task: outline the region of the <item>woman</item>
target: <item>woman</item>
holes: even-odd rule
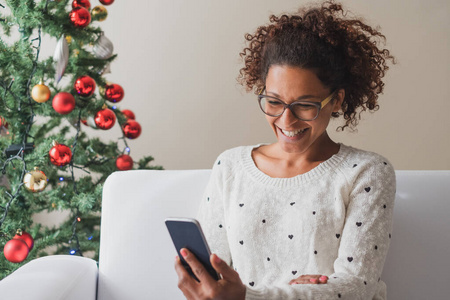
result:
[[[383,88],[382,78],[388,68],[385,60],[394,60],[387,50],[378,48],[374,41],[385,38],[382,34],[357,19],[346,19],[341,5],[326,1],[321,7],[301,11],[295,15],[271,16],[269,25],[259,27],[254,35],[247,34],[248,47],[241,53],[246,66],[241,69],[239,81],[249,90],[255,90],[258,95],[258,103],[277,139],[276,143],[234,148],[221,154],[214,165],[212,175],[200,208],[199,218],[212,251],[211,262],[223,278],[215,282],[186,248],[181,252],[201,282],[190,277],[177,258],[175,265],[179,280],[179,287],[188,299],[386,299],[386,286],[380,278],[391,236],[395,188],[395,173],[388,161],[379,155],[334,142],[328,135],[326,129],[331,118],[343,115],[345,123],[340,129],[356,126],[361,111],[378,109],[377,99]]]

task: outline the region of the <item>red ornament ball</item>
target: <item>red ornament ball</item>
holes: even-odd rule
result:
[[[121,171],[125,171],[133,169],[133,160],[130,155],[124,154],[123,154],[116,158],[116,165],[117,169]]]
[[[34,240],[32,236],[28,233],[24,231],[22,231],[21,236],[19,233],[14,236],[13,239],[19,239],[24,241],[27,245],[30,251],[33,249],[34,245]]]
[[[131,170],[133,166],[133,162],[132,158],[129,155],[123,154],[116,159],[116,165],[117,169],[123,171],[127,170]]]
[[[116,102],[120,102],[123,99],[124,95],[124,91],[122,87],[120,85],[116,84],[110,84],[112,85],[107,85],[105,88],[105,97],[108,101],[116,103]]]
[[[87,97],[91,96],[94,92],[96,87],[95,80],[90,77],[86,75],[78,78],[76,80],[74,84],[74,87],[76,91],[79,95],[83,97]]]
[[[101,4],[102,3],[104,5],[110,5],[115,1],[113,0],[99,0]]]
[[[76,27],[84,28],[84,27],[88,26],[91,20],[91,16],[89,12],[86,8],[80,6],[75,8],[70,12],[69,17],[72,24]]]
[[[126,120],[130,119],[135,120],[135,114],[130,110],[122,110],[123,115],[126,115],[124,116],[128,119]]]
[[[54,96],[52,103],[52,105],[55,111],[59,113],[64,115],[70,113],[75,107],[75,99],[72,94],[71,94],[67,92],[60,92]]]
[[[12,239],[5,244],[4,249],[4,255],[7,260],[13,263],[19,263],[25,260],[28,255],[29,251],[29,249],[25,241],[24,241],[20,239]]]
[[[70,163],[72,157],[72,153],[71,149],[67,146],[63,144],[58,144],[58,143],[50,149],[49,154],[50,159],[51,163],[57,166],[64,166]]]
[[[138,137],[141,133],[141,127],[139,123],[133,120],[128,120],[123,126],[122,128],[125,136],[130,139],[134,139]]]
[[[90,9],[91,5],[89,0],[73,0],[72,4],[72,8],[75,9],[77,7],[83,7],[87,9],[88,10]]]
[[[95,123],[98,128],[105,130],[112,128],[115,123],[116,119],[115,113],[110,109],[106,108],[101,110],[97,112],[94,118]]]
[[[0,116],[0,129],[3,127],[7,128],[6,129],[8,128],[8,124],[4,118],[5,117]]]

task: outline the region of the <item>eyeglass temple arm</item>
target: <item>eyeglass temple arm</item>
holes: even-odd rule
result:
[[[265,90],[266,87],[264,86],[261,90],[258,95],[262,95],[262,94]]]
[[[337,92],[334,92],[332,93],[325,99],[321,102],[321,109],[329,103],[333,98],[336,93]]]

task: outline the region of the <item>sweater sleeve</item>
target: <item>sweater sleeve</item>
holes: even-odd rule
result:
[[[377,158],[371,163],[366,164],[360,171],[357,177],[350,182],[349,198],[346,204],[346,216],[337,258],[334,263],[334,274],[330,274],[328,283],[315,285],[309,284],[274,286],[264,286],[256,288],[247,287],[246,300],[262,299],[373,299],[382,283],[380,278],[389,246],[391,237],[393,212],[395,195],[395,172],[391,165],[381,158]]]
[[[224,182],[227,178],[227,165],[223,158],[220,155],[213,166],[211,176],[204,193],[197,216],[212,254],[213,252],[230,265],[231,263],[231,257],[227,237],[223,203],[223,190]]]

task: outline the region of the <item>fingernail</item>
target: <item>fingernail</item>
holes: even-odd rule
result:
[[[328,280],[328,277],[323,275],[323,276],[320,277],[320,280],[323,281]]]
[[[317,283],[317,278],[312,278],[311,277],[310,282],[315,283]]]
[[[179,262],[177,261],[179,261],[179,256],[177,254],[175,257],[175,261]]]
[[[213,253],[214,257],[215,258],[213,258],[216,263],[221,263],[222,260],[216,255],[214,254]]]
[[[186,258],[188,254],[186,250],[184,248],[180,250],[181,255],[185,258]]]

